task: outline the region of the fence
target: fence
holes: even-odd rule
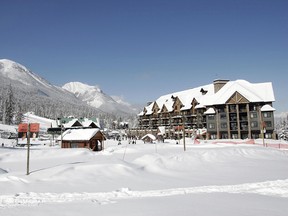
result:
[[[260,139],[254,140],[255,139],[250,139],[248,140],[241,140],[237,141],[231,140],[220,140],[212,142],[214,144],[220,143],[223,144],[248,144],[260,146],[269,147],[288,150],[288,142],[283,140],[277,140],[263,139],[265,140]],[[194,142],[194,144],[200,144],[200,141],[197,139],[195,139]]]

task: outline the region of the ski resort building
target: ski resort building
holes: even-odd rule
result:
[[[230,81],[228,80],[215,80],[213,83],[195,88],[161,96],[156,100],[148,104],[138,116],[139,124],[139,128],[130,131],[130,135],[135,136],[142,136],[148,133],[159,135],[169,138],[190,137],[194,136],[206,139],[252,139],[264,137],[267,138],[275,138],[274,129],[274,113],[273,102],[275,101],[272,83],[253,83],[243,80]]]
[[[88,128],[84,129],[69,129],[64,132],[60,137],[58,137],[59,141],[61,141],[61,147],[64,148],[86,148],[90,149],[94,151],[100,151],[104,149],[104,140],[106,140],[105,136],[104,135],[100,130],[99,128]]]

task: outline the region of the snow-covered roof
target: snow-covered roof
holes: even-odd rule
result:
[[[141,139],[142,140],[148,138],[153,139],[151,140],[156,140],[156,137],[152,134],[148,134],[144,135]]]
[[[263,112],[267,111],[265,112],[270,111],[275,111],[276,109],[271,106],[272,105],[267,104],[261,107],[261,109],[262,112],[265,111]]]
[[[214,109],[211,107],[205,112],[204,113],[204,114],[208,115],[211,114],[209,115],[214,114],[216,113]]]
[[[146,107],[147,113],[146,111],[146,115],[151,115],[153,112],[153,107],[155,103],[156,102],[152,102],[151,104]]]
[[[272,84],[271,82],[261,83],[251,83],[245,80],[237,80],[235,81],[228,81],[218,92],[214,93],[214,84],[205,85],[195,88],[177,92],[161,96],[155,101],[149,105],[145,107],[146,111],[146,116],[152,114],[152,109],[155,102],[161,110],[164,104],[170,113],[173,111],[173,98],[178,97],[181,102],[184,106],[180,110],[186,110],[191,108],[191,104],[194,98],[198,103],[197,108],[203,108],[207,106],[211,106],[221,104],[225,104],[231,97],[236,91],[251,102],[274,102],[275,100]],[[145,114],[141,112],[140,116]]]
[[[62,140],[70,140],[74,141],[89,140],[97,133],[101,130],[97,128],[92,128],[90,129],[70,129],[65,131],[62,136]],[[59,141],[59,137],[61,140],[61,136],[59,136],[58,139]]]
[[[81,122],[79,122],[79,120],[75,118],[76,119],[73,119],[67,123],[63,124],[64,128],[69,128],[73,127],[75,123],[77,123],[81,125],[82,126]]]
[[[95,124],[99,129],[100,127],[100,126],[99,122],[92,121],[92,120],[85,118],[85,120],[84,118],[82,122],[81,120],[81,125],[82,123],[83,127],[88,127],[92,125],[90,124]]]
[[[237,80],[235,81],[230,81],[225,84],[218,92],[213,95],[213,97],[210,97],[204,98],[208,100],[206,100],[205,105],[210,105],[225,104],[230,97],[236,92],[240,93],[241,95],[251,102],[271,102],[275,101],[272,83],[269,82],[265,83],[258,83],[254,84],[249,82],[245,80]]]

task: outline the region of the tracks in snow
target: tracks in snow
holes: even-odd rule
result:
[[[100,204],[110,204],[122,199],[133,199],[157,197],[163,197],[181,195],[189,194],[212,193],[221,193],[244,194],[254,194],[279,197],[288,198],[288,179],[284,180],[269,181],[261,182],[233,185],[219,185],[205,186],[182,188],[164,189],[158,190],[138,191],[134,191],[127,188],[122,188],[118,190],[110,192],[84,193],[36,193],[32,192],[26,193],[19,193],[11,195],[0,195],[0,208],[5,208],[21,206],[33,206],[47,203],[63,203],[79,201],[87,201],[96,202]]]

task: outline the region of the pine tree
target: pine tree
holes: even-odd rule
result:
[[[3,123],[5,124],[9,124],[9,125],[13,123],[13,119],[15,110],[15,102],[12,88],[11,84],[10,84],[7,91],[7,96],[4,100],[3,118]]]

